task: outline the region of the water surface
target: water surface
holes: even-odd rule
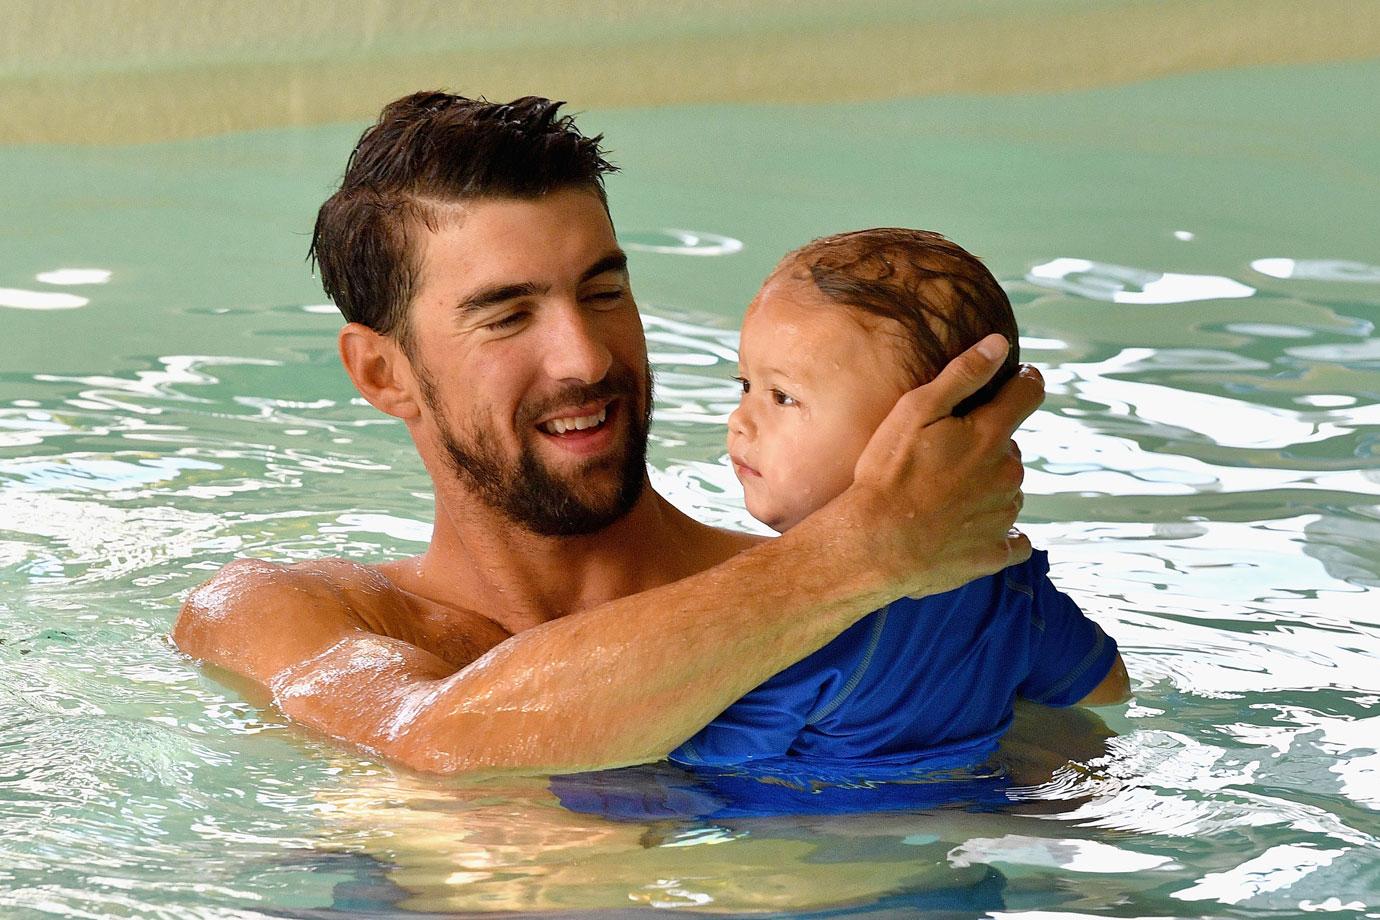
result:
[[[660,381],[651,458],[656,485],[702,520],[750,527],[721,447],[741,308],[780,253],[821,233],[889,223],[940,229],[984,257],[1013,297],[1028,357],[1045,371],[1050,397],[1020,435],[1029,470],[1024,527],[1052,554],[1054,578],[1121,641],[1136,699],[1100,714],[1114,737],[998,810],[938,806],[878,814],[702,821],[678,816],[622,821],[563,808],[544,778],[443,782],[404,775],[311,737],[190,664],[165,639],[182,594],[232,557],[386,559],[418,552],[429,533],[430,488],[401,426],[361,404],[336,364],[333,334],[339,323],[303,263],[313,212],[337,178],[360,124],[266,131],[143,146],[0,148],[0,313],[6,328],[0,387],[0,909],[12,916],[262,917],[675,908],[813,916],[899,915],[922,908],[953,916],[1378,916],[1380,580],[1380,349],[1373,326],[1380,315],[1380,63],[1217,72],[1086,92],[802,106],[689,106],[586,113],[625,169],[609,186]],[[630,790],[665,779],[654,770],[627,781]]]

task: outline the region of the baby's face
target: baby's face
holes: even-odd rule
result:
[[[734,470],[743,485],[747,509],[754,517],[781,533],[844,491],[852,482],[856,461],[876,428],[910,384],[893,331],[885,320],[827,300],[811,283],[780,275],[769,280],[749,307],[741,332],[739,374],[742,384],[741,404],[729,417],[728,447]]]

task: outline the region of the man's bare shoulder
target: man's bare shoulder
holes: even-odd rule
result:
[[[389,607],[389,583],[375,567],[334,559],[282,564],[244,557],[233,561],[187,595],[171,634],[176,645],[186,653],[256,679],[266,676],[280,656],[270,654],[274,647],[308,648],[354,629],[370,629],[371,621],[380,621],[379,612]]]
[[[244,607],[261,607],[281,602],[336,603],[345,610],[353,598],[372,598],[383,602],[397,592],[379,568],[342,559],[322,559],[283,564],[252,558],[241,558],[228,563],[211,578],[193,590],[187,597],[183,610],[196,616],[212,618],[229,615]]]
[[[186,653],[266,684],[275,674],[319,654],[345,638],[367,632],[415,645],[461,667],[508,636],[497,625],[469,610],[439,610],[401,589],[383,567],[333,558],[282,564],[253,559],[234,560],[187,596],[172,633],[173,642]]]

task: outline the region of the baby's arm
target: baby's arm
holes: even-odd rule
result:
[[[1077,701],[1077,705],[1090,706],[1112,705],[1126,701],[1131,696],[1128,672],[1118,651],[1112,666],[1100,683],[1084,697]]]
[[[1018,570],[1030,583],[1017,589],[1031,592],[1033,622],[1028,675],[1018,688],[1021,698],[1052,706],[1085,705],[1093,706],[1120,703],[1130,697],[1129,678],[1115,641],[1081,611],[1073,601],[1057,589],[1049,580],[1047,558],[1043,552],[1036,552],[1028,562],[1007,571],[1008,585]]]

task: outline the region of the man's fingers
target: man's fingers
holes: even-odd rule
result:
[[[973,411],[969,417],[983,426],[994,425],[1008,437],[1040,406],[1044,399],[1044,384],[1042,376],[1037,369],[1029,365],[1022,365],[1018,373],[1002,387],[991,401]]]
[[[915,420],[919,426],[925,426],[951,415],[955,407],[965,399],[982,388],[1000,370],[1010,346],[1003,335],[992,333],[950,361],[933,380],[909,394],[913,402],[918,404],[920,417]]]
[[[1029,559],[1032,553],[1032,548],[1029,538],[1018,530],[1013,528],[1008,533],[1006,540],[1007,557],[1006,566],[1016,565]]]

